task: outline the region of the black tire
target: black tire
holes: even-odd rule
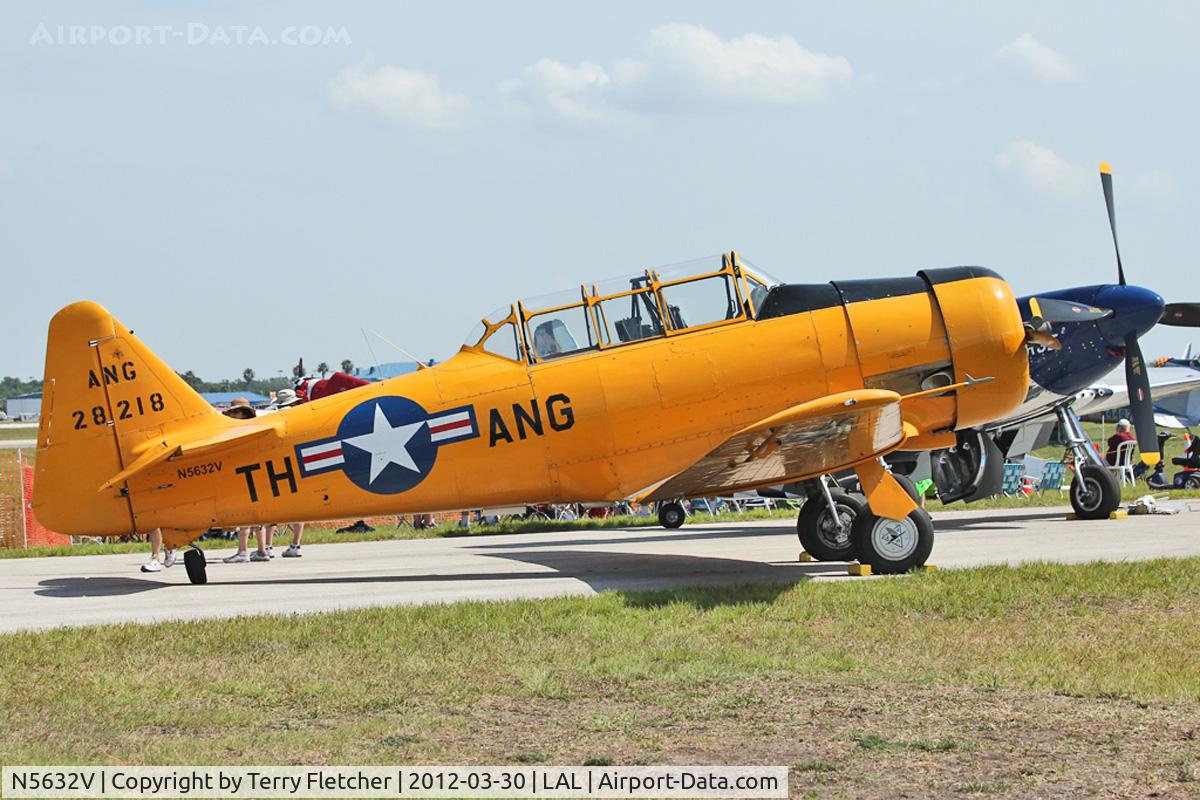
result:
[[[893,477],[913,500],[919,507],[922,502],[921,496],[918,492],[914,481],[906,475],[901,475],[896,473],[892,473]]]
[[[846,561],[854,559],[851,531],[855,517],[865,508],[865,499],[834,490],[831,494],[843,527],[841,533],[833,524],[833,518],[823,493],[818,493],[807,499],[799,512],[797,520],[797,535],[802,546],[816,561]]]
[[[1070,500],[1077,518],[1086,520],[1107,519],[1111,513],[1119,508],[1121,501],[1121,487],[1115,475],[1110,471],[1094,464],[1088,463],[1079,468],[1070,488]]]
[[[934,534],[931,517],[921,508],[914,509],[904,520],[893,520],[875,515],[868,507],[857,516],[851,533],[855,555],[860,563],[869,565],[874,574],[893,574],[907,572],[916,567],[924,565],[932,549]]]
[[[1185,478],[1183,482],[1183,488],[1188,489],[1200,489],[1200,474],[1194,473],[1190,473]]]
[[[206,557],[201,549],[197,548],[192,548],[184,552],[184,561],[185,569],[189,579],[192,584],[202,585],[207,583]]]
[[[685,520],[686,516],[683,506],[680,502],[671,501],[659,505],[658,512],[658,518],[660,523],[664,528],[671,529],[676,529],[682,526]]]

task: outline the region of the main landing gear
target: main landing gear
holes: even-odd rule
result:
[[[924,564],[932,549],[934,535],[931,518],[923,508],[917,508],[904,519],[896,520],[874,515],[863,495],[830,488],[831,479],[824,477],[810,483],[808,498],[797,517],[797,535],[806,552],[818,561],[857,561],[871,566],[873,572],[879,574],[902,573]],[[919,497],[913,482],[905,476],[893,475],[915,501],[919,502]]]
[[[1055,410],[1075,458],[1076,476],[1070,487],[1070,499],[1077,518],[1091,520],[1108,518],[1121,505],[1121,488],[1115,475],[1109,470],[1080,424],[1077,414],[1068,406],[1061,406]]]
[[[686,513],[682,504],[677,501],[669,501],[658,504],[658,518],[659,522],[664,528],[671,529],[676,529],[682,526],[686,518]]]

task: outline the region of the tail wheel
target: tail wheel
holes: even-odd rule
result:
[[[856,517],[851,533],[854,552],[860,563],[871,565],[872,572],[880,574],[892,574],[906,572],[916,567],[924,565],[932,549],[934,538],[932,522],[928,513],[920,508],[913,510],[905,519],[895,520],[875,515],[868,507]]]
[[[1094,464],[1085,464],[1078,471],[1070,487],[1070,499],[1077,518],[1091,520],[1108,518],[1111,513],[1119,508],[1121,500],[1121,489],[1116,477],[1111,471]]]
[[[684,509],[681,503],[673,501],[660,504],[658,511],[658,518],[660,523],[664,528],[675,529],[682,526],[686,517]]]
[[[851,531],[855,519],[865,506],[864,498],[839,492],[831,492],[840,525],[840,530],[823,495],[818,494],[808,499],[801,508],[797,520],[797,534],[803,549],[819,561],[847,561],[853,558]]]
[[[186,572],[191,583],[199,585],[207,583],[206,561],[206,557],[200,548],[190,548],[184,554],[184,563]]]

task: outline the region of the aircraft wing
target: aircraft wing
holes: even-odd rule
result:
[[[1151,394],[1155,401],[1168,397],[1200,389],[1200,372],[1186,368],[1156,368],[1151,373]],[[1113,394],[1103,397],[1097,396],[1090,402],[1077,401],[1074,407],[1079,415],[1093,414],[1130,405],[1127,386],[1114,384],[1110,386]]]
[[[901,416],[901,395],[887,390],[865,389],[836,394],[798,405],[764,419],[734,433],[694,464],[640,495],[637,499],[644,502],[686,497],[707,496],[776,484],[835,471],[884,454],[898,447],[907,436]]]
[[[1175,429],[1189,429],[1197,425],[1200,421],[1193,417],[1176,414],[1155,412],[1154,419],[1156,425],[1163,427]]]

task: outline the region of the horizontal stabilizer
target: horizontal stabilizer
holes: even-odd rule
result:
[[[208,430],[197,438],[172,441],[163,441],[154,443],[127,467],[100,486],[98,491],[105,491],[165,461],[175,458],[208,455],[243,445],[276,433],[275,427],[256,426],[240,426],[213,434]]]

